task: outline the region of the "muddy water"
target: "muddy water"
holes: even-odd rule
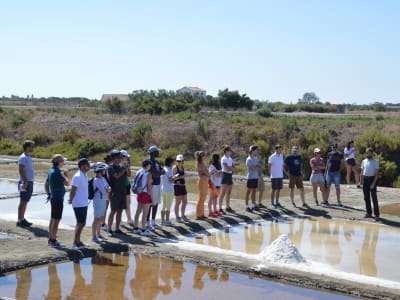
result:
[[[400,269],[400,260],[398,260],[398,245],[400,245],[400,229],[380,225],[333,219],[300,219],[296,218],[273,222],[262,221],[251,224],[241,224],[232,228],[227,233],[225,229],[217,230],[211,230],[211,234],[198,235],[197,237],[187,237],[186,240],[199,244],[205,244],[210,246],[253,254],[258,254],[273,241],[282,234],[287,234],[289,238],[296,246],[304,257],[308,260],[323,263],[345,272],[365,275],[400,282],[400,273],[392,271]]]
[[[381,206],[380,208],[380,212],[384,214],[394,215],[396,216],[400,216],[400,203],[394,203],[396,204],[392,204]]]
[[[21,300],[30,299],[161,299],[263,299],[290,299],[296,300],[309,299],[355,299],[349,297],[285,285],[220,270],[162,258],[151,257],[143,255],[123,254],[107,254],[75,262],[52,264],[43,267],[22,270],[0,278],[0,297],[10,297]]]

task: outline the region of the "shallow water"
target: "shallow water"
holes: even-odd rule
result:
[[[394,215],[396,216],[400,216],[400,203],[394,203],[396,204],[391,204],[385,205],[380,207],[380,212],[384,214]]]
[[[0,278],[1,295],[21,300],[30,299],[154,299],[253,299],[291,299],[295,300],[316,299],[355,299],[345,296],[291,286],[207,267],[161,258],[142,255],[124,254],[106,254],[92,258],[84,259],[78,262],[59,263],[31,269],[22,270]]]
[[[400,272],[392,272],[400,268],[400,262],[398,258],[398,245],[400,245],[400,229],[387,226],[334,219],[289,218],[281,219],[276,222],[265,221],[248,224],[242,224],[227,229],[212,230],[207,234],[186,237],[185,239],[194,243],[252,254],[258,254],[282,234],[287,234],[289,238],[307,260],[328,265],[337,270],[345,272],[370,276],[400,282]]]

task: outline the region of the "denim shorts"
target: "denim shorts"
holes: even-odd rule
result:
[[[322,173],[318,173],[316,174],[312,174],[310,178],[310,182],[313,184],[318,183],[325,183],[325,179],[323,174]]]
[[[334,183],[336,188],[340,188],[340,182],[341,178],[340,176],[340,172],[327,172],[326,180],[328,187],[333,183]]]

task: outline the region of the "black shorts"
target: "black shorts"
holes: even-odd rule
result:
[[[229,173],[223,172],[221,184],[231,185],[233,184],[232,173]]]
[[[131,184],[128,184],[126,187],[126,195],[130,195],[131,193]]]
[[[272,190],[279,190],[283,188],[283,178],[272,178],[271,181]]]
[[[126,209],[126,195],[124,194],[111,194],[110,199],[111,212],[112,211],[118,211],[116,210]]]
[[[356,164],[355,159],[353,158],[349,158],[351,159],[347,159],[346,162],[347,165],[355,166]]]
[[[248,189],[257,189],[258,185],[258,179],[247,179],[247,183],[246,185]]]
[[[187,193],[186,186],[184,185],[174,185],[174,195],[177,196],[182,196],[187,195]]]
[[[50,201],[51,205],[51,218],[54,219],[59,220],[62,218],[63,208],[63,200],[52,200],[54,201]]]
[[[86,224],[87,215],[87,211],[88,207],[87,206],[85,207],[78,207],[74,208],[74,211],[77,223],[82,224]]]

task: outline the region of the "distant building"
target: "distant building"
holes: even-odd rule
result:
[[[205,98],[206,96],[206,90],[200,89],[202,88],[194,87],[188,87],[186,86],[182,88],[177,90],[176,92],[179,93],[187,93],[193,95],[191,96],[195,96]]]
[[[129,98],[128,94],[103,94],[101,98],[101,101],[105,101],[111,99],[116,98],[122,101],[128,101],[129,99]]]

